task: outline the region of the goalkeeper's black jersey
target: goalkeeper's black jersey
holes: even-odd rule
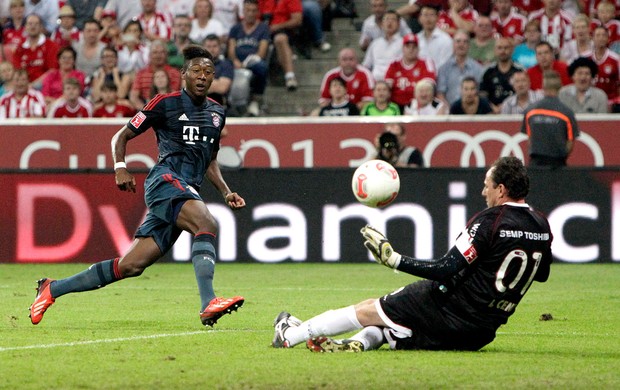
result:
[[[447,312],[461,320],[476,325],[494,329],[505,323],[533,281],[547,281],[552,260],[551,249],[552,235],[546,218],[526,204],[508,203],[503,205],[487,209],[474,216],[458,238],[455,245],[470,265],[449,279],[437,282],[439,290],[445,292],[436,295]]]

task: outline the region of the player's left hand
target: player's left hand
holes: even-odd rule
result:
[[[394,269],[397,269],[401,259],[401,255],[397,252],[395,252],[387,238],[379,231],[369,225],[365,225],[360,231],[365,240],[364,245],[371,253],[377,262]]]
[[[243,208],[246,204],[244,199],[235,192],[234,192],[227,194],[225,197],[225,201],[230,208],[234,210],[237,210]]]

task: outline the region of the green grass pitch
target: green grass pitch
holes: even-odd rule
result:
[[[549,282],[532,286],[508,324],[500,329],[496,340],[479,352],[391,351],[384,346],[381,350],[358,354],[311,354],[303,344],[289,350],[277,350],[269,347],[273,335],[272,320],[282,310],[288,310],[304,320],[325,310],[349,305],[370,297],[378,297],[414,280],[412,276],[394,272],[375,264],[218,264],[216,271],[216,292],[221,295],[244,294],[247,303],[237,312],[222,318],[212,331],[203,329],[198,319],[199,299],[191,264],[155,264],[140,277],[120,282],[96,291],[68,295],[58,299],[37,327],[30,324],[27,309],[34,296],[35,280],[43,276],[59,278],[68,276],[85,268],[85,264],[53,265],[26,265],[0,264],[0,389],[324,389],[505,388],[620,389],[620,266],[612,264],[573,265],[554,264]],[[539,321],[542,313],[552,313],[554,320]]]

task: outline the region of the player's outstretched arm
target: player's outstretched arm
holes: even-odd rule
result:
[[[367,225],[360,230],[364,239],[364,244],[371,253],[377,262],[394,269],[416,276],[434,280],[442,280],[455,274],[467,266],[468,264],[464,257],[456,247],[451,248],[442,258],[438,259],[422,260],[402,255],[395,251],[386,237],[380,232],[371,226]]]
[[[207,178],[212,184],[222,195],[226,203],[231,209],[236,210],[245,207],[245,200],[235,192],[232,192],[225,181],[221,173],[217,159],[217,154],[212,159],[206,173]]]
[[[122,191],[134,192],[135,194],[136,182],[134,176],[130,173],[128,171],[125,164],[126,146],[129,140],[130,140],[138,135],[126,127],[128,126],[123,126],[112,138],[111,143],[115,172],[115,179],[117,187]]]

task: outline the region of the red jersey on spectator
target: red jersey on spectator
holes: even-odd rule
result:
[[[448,29],[453,29],[457,28],[457,26],[449,15],[449,11],[444,10],[439,13],[437,24],[437,27],[445,31]],[[478,19],[479,15],[477,11],[469,6],[458,13],[464,20],[474,22]]]
[[[529,16],[529,20],[537,20],[539,21],[542,34],[541,39],[549,43],[553,48],[560,49],[564,43],[569,41],[573,38],[572,29],[572,22],[570,16],[565,11],[561,10],[554,16],[550,19],[545,13],[545,9],[543,8],[533,12]]]
[[[603,90],[607,95],[609,100],[613,100],[618,97],[618,88],[620,85],[620,56],[611,50],[607,49],[601,59],[597,59],[593,53],[590,58],[598,64],[598,73],[594,80],[595,86]]]
[[[518,13],[513,10],[504,20],[500,20],[498,13],[493,13],[490,18],[492,22],[493,27],[498,34],[503,37],[513,38],[521,42],[524,38],[524,31],[527,21],[526,17]]]
[[[513,6],[517,8],[518,10],[523,11],[524,14],[529,14],[534,11],[537,10],[541,9],[543,6],[542,0],[513,0]]]
[[[616,11],[616,16],[619,16],[618,12],[620,9],[620,0],[585,0],[584,9],[584,13],[591,17],[597,13],[597,8],[600,3],[604,1],[612,3],[615,7]]]
[[[346,81],[348,97],[350,102],[356,104],[363,101],[367,101],[369,102],[373,100],[374,79],[371,72],[366,68],[358,64],[357,69],[352,75],[348,76],[344,75],[341,67],[334,68],[327,72],[323,78],[320,89],[321,93],[319,104],[324,104],[332,100],[329,92],[329,87],[330,83],[335,77],[339,76]]]
[[[42,81],[42,86],[41,91],[45,97],[59,98],[63,93],[63,83],[64,79],[61,73],[58,69],[54,69],[46,75]],[[81,70],[74,69],[68,74],[66,78],[75,78],[80,84],[80,90],[82,94],[84,92],[86,75]]]
[[[609,45],[615,42],[620,41],[620,21],[616,19],[612,19],[603,26],[606,27],[609,33]],[[596,27],[601,26],[602,23],[597,19],[592,19],[591,24],[591,30],[593,31]]]
[[[0,119],[15,118],[24,118],[45,117],[45,100],[43,95],[37,90],[30,88],[25,96],[18,100],[15,96],[15,92],[10,92],[4,95],[0,99]]]
[[[24,40],[22,44],[16,48],[13,58],[13,64],[16,69],[25,69],[28,71],[29,79],[31,82],[37,79],[49,69],[58,69],[58,63],[57,58],[58,46],[56,43],[45,37],[45,35],[41,33],[36,47],[31,47],[29,40]]]
[[[132,117],[135,115],[136,111],[131,107],[117,102],[114,106],[110,106],[102,105],[96,109],[93,114],[93,117],[104,118],[111,118]]]
[[[151,66],[147,66],[136,73],[131,89],[140,92],[140,97],[147,103],[151,97],[151,89],[153,81],[153,74],[154,72]],[[178,91],[181,87],[181,74],[179,70],[169,65],[165,65],[163,69],[165,70],[168,75],[170,82],[170,89],[173,91]]]
[[[267,14],[271,14],[271,20],[269,24],[272,25],[280,24],[289,20],[292,13],[301,13],[303,12],[301,0],[266,0],[259,2],[261,14],[263,15]]]
[[[159,37],[160,38],[165,41],[169,41],[172,36],[172,25],[173,23],[171,15],[167,13],[156,11],[154,15],[150,19],[145,19],[145,15],[141,14],[136,17],[136,20],[140,22],[144,33],[149,33]]]
[[[395,103],[401,106],[408,106],[414,98],[415,85],[419,81],[424,78],[436,79],[436,73],[434,64],[432,60],[419,58],[413,65],[406,65],[400,60],[392,62],[389,66],[385,76],[385,81],[392,85],[392,91],[391,100]]]
[[[530,89],[534,91],[542,90],[543,72],[542,68],[538,64],[526,70],[530,79]],[[555,70],[560,75],[562,86],[572,84],[572,81],[568,74],[568,68],[567,64],[561,61],[555,60],[552,65],[552,70]]]
[[[92,117],[92,104],[86,98],[78,97],[77,105],[73,107],[69,106],[66,100],[61,97],[54,102],[50,108],[48,115],[49,118],[85,118]]]
[[[81,32],[78,28],[74,26],[69,33],[69,39],[65,39],[63,36],[63,32],[61,32],[61,28],[59,25],[54,31],[49,38],[53,41],[59,46],[59,48],[71,46],[73,42],[78,42],[81,36]]]
[[[21,45],[24,39],[24,27],[23,23],[19,29],[15,29],[13,22],[9,20],[2,28],[2,42],[4,58],[8,61],[12,62],[14,50],[20,45]]]

